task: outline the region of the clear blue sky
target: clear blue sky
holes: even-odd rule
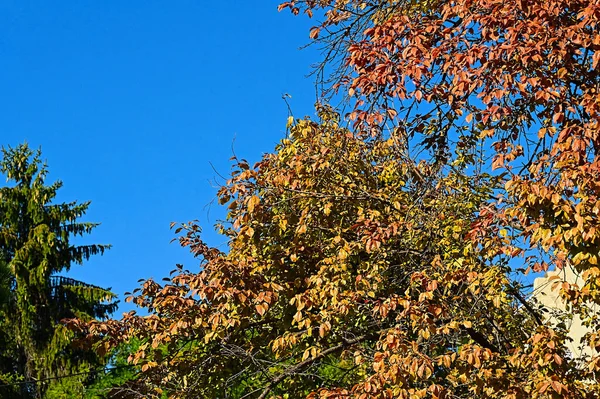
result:
[[[212,224],[224,214],[217,205],[207,208],[216,193],[212,163],[221,174],[229,174],[232,142],[238,155],[255,162],[284,136],[287,109],[281,93],[290,93],[295,116],[313,114],[314,91],[309,73],[311,64],[319,59],[316,50],[298,50],[308,42],[308,31],[314,21],[277,12],[278,0],[230,0],[226,1],[182,0],[119,1],[113,0],[46,1],[4,0],[0,3],[0,144],[13,146],[24,141],[41,148],[50,168],[50,179],[65,182],[59,200],[93,201],[86,220],[103,223],[85,242],[112,243],[113,250],[71,270],[71,275],[90,283],[111,287],[123,300],[123,292],[136,288],[138,278],[163,278],[179,262],[194,270],[198,262],[171,240],[170,222],[200,219],[208,244],[222,245],[224,241],[213,233]]]

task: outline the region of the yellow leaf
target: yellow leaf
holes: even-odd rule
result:
[[[305,223],[303,223],[297,228],[296,233],[299,235],[303,234],[307,231],[307,227]]]
[[[427,329],[425,329],[421,331],[421,336],[426,340],[428,340],[430,338],[430,334],[431,335],[429,330]]]
[[[247,208],[249,213],[252,213],[254,210],[256,205],[260,203],[260,200],[258,196],[254,195],[248,201],[248,203]]]

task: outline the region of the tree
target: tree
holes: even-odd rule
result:
[[[406,157],[406,147],[396,138],[365,140],[340,127],[338,115],[323,107],[320,122],[298,119],[277,149],[252,168],[241,159],[229,182],[220,192],[220,202],[229,204],[228,222],[220,230],[231,240],[227,254],[206,246],[200,239],[197,224],[184,225],[181,243],[204,260],[200,274],[179,269],[170,282],[163,285],[149,279],[132,300],[153,312],[147,318],[128,313],[123,320],[79,325],[109,348],[134,336],[144,343],[131,360],[141,366],[145,396],[194,397],[301,397],[309,395],[360,395],[405,397],[433,392],[439,397],[451,392],[457,397],[473,395],[460,379],[476,380],[492,370],[504,368],[514,346],[524,343],[540,319],[534,307],[522,303],[519,284],[509,278],[511,270],[496,252],[503,240],[481,251],[467,240],[480,208],[490,197],[498,179],[481,172],[477,180],[466,179],[460,169],[444,174],[424,162],[416,163]]]
[[[503,203],[495,216],[520,239],[552,258],[531,262],[536,270],[571,265],[591,279],[583,294],[574,302],[598,301],[596,289],[597,244],[599,120],[598,87],[600,80],[600,37],[598,31],[600,6],[597,1],[428,1],[338,0],[314,1],[287,1],[279,7],[298,13],[324,12],[325,20],[313,30],[312,37],[327,49],[322,69],[337,61],[345,66],[332,76],[331,88],[343,91],[353,102],[355,109],[349,116],[368,133],[400,129],[405,136],[433,151],[432,161],[442,164],[471,161],[464,157],[465,150],[480,146],[490,146],[487,156],[493,160],[490,167],[505,175]]]
[[[356,107],[350,115],[357,125],[372,133],[400,127],[409,138],[433,150],[433,161],[443,164],[462,161],[463,149],[480,145],[491,161],[489,167],[504,177],[500,199],[493,204],[494,210],[478,226],[476,243],[484,245],[494,234],[482,225],[494,226],[514,238],[503,253],[513,253],[511,262],[524,270],[542,271],[569,268],[580,276],[579,283],[561,282],[557,289],[570,310],[565,316],[566,321],[580,315],[590,332],[580,344],[598,354],[599,327],[596,309],[600,299],[598,257],[598,193],[600,106],[598,102],[600,47],[599,25],[600,5],[597,1],[374,1],[343,0],[339,1],[290,1],[281,6],[297,13],[324,12],[325,20],[311,34],[327,51],[322,67],[336,70],[328,86],[343,92]],[[595,355],[582,360],[582,368],[588,367],[590,381],[596,381],[600,359]],[[539,385],[546,389],[554,380]],[[345,68],[335,69],[335,61]]]
[[[351,105],[352,130],[342,128],[335,113],[323,112],[320,121],[298,120],[291,126],[291,136],[254,168],[242,161],[219,196],[231,211],[222,231],[231,241],[227,254],[205,246],[195,224],[185,225],[181,242],[203,259],[200,273],[180,269],[168,283],[146,281],[133,300],[153,313],[145,319],[131,314],[122,321],[79,325],[108,348],[135,335],[145,343],[131,359],[141,365],[147,395],[162,393],[177,397],[443,398],[595,398],[600,390],[600,320],[593,310],[600,302],[599,234],[600,56],[600,3],[596,0],[541,1],[471,0],[448,1],[362,0],[296,0],[281,5],[296,14],[323,15],[324,20],[309,35],[325,49],[320,82],[325,93],[342,93]],[[569,305],[564,313],[549,318],[519,282],[531,271],[537,272],[572,267],[582,276],[580,285],[557,281],[557,289]],[[579,344],[596,350],[578,359],[568,353],[568,323],[578,315],[592,331]],[[329,379],[322,366],[341,367],[346,378]]]
[[[138,397],[137,393],[141,390],[138,386],[137,378],[139,373],[139,367],[129,364],[128,360],[129,356],[137,350],[140,344],[137,340],[134,339],[115,348],[108,356],[109,362],[109,366],[97,374],[92,384],[86,387],[84,399],[135,399]]]
[[[74,334],[65,329],[62,320],[76,317],[85,320],[108,317],[115,309],[114,296],[109,290],[56,274],[69,270],[73,263],[80,264],[91,256],[102,253],[109,247],[105,245],[72,245],[71,238],[89,234],[98,224],[78,221],[88,209],[89,203],[52,203],[63,183],[44,184],[48,169],[41,161],[41,153],[24,144],[14,148],[3,149],[0,170],[12,184],[0,188],[0,266],[7,271],[8,283],[3,285],[7,299],[0,306],[0,339],[3,343],[1,350],[0,383],[3,397],[42,397],[48,388],[61,383],[61,378],[74,373],[81,373],[103,365],[101,359],[92,351],[71,346]]]

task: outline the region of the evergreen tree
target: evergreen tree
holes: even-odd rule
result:
[[[60,180],[48,186],[45,182],[47,171],[46,163],[42,163],[40,150],[34,151],[24,144],[14,148],[2,149],[0,172],[6,176],[9,185],[0,188],[0,397],[23,398],[41,398],[54,385],[60,384],[62,377],[74,374],[82,375],[103,365],[102,360],[90,350],[71,346],[75,335],[63,327],[62,320],[76,317],[85,320],[104,318],[116,310],[115,295],[106,289],[58,275],[69,270],[72,264],[81,264],[91,256],[102,253],[110,247],[106,245],[73,245],[72,238],[88,234],[99,224],[78,221],[87,211],[90,202],[53,203],[61,184]],[[82,385],[86,378],[80,378]]]

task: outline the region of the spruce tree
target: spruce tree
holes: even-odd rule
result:
[[[49,387],[60,385],[67,376],[77,374],[80,386],[88,379],[86,372],[97,369],[104,364],[93,351],[73,346],[74,335],[64,327],[62,320],[71,318],[98,319],[107,318],[116,308],[115,295],[106,289],[59,275],[68,271],[73,264],[81,264],[87,259],[108,249],[109,245],[73,245],[72,238],[89,234],[99,224],[79,221],[88,209],[90,202],[54,203],[57,193],[63,184],[59,181],[46,185],[47,165],[41,161],[41,150],[33,151],[26,143],[13,148],[2,149],[0,171],[7,179],[8,184],[0,189],[0,397],[23,398],[43,398]]]

